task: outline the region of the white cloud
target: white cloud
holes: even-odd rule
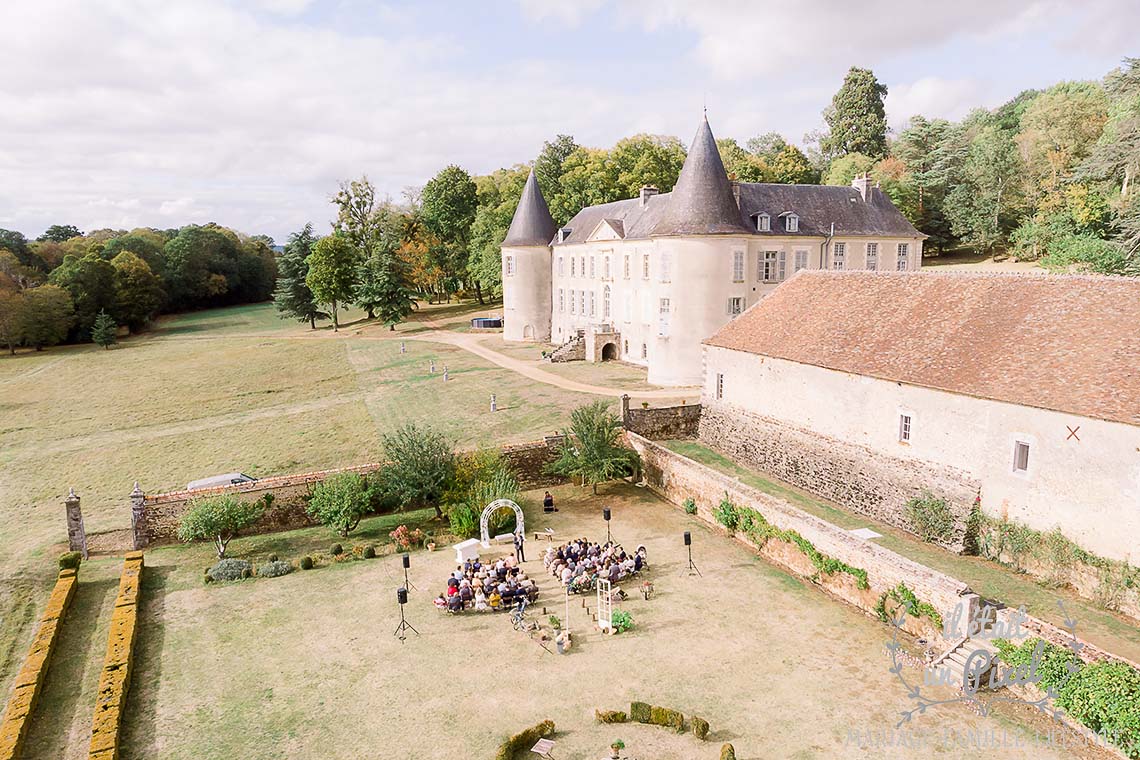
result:
[[[938,77],[925,77],[910,83],[895,84],[891,87],[885,100],[885,106],[890,126],[896,129],[903,127],[913,115],[920,114],[930,118],[944,118],[957,121],[974,108],[996,106],[987,92],[987,86],[972,79],[946,79]]]

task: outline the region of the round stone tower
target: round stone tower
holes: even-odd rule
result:
[[[549,342],[551,337],[552,305],[552,254],[550,245],[557,230],[532,169],[528,177],[510,227],[501,247],[504,306],[504,339],[508,341],[529,342]]]

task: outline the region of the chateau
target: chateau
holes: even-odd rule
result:
[[[924,237],[865,176],[857,178],[851,187],[736,183],[727,176],[707,120],[701,122],[673,191],[665,194],[644,186],[639,197],[581,209],[562,229],[556,227],[532,171],[502,247],[505,340],[563,343],[582,341],[586,361],[617,359],[647,367],[649,382],[660,385],[699,385],[703,379],[701,342],[800,270],[914,271],[920,268]]]
[[[948,501],[961,521],[975,502],[991,517],[1008,518],[1041,531],[1059,530],[1086,549],[1107,558],[1135,562],[1140,525],[1140,362],[1140,281],[1129,278],[982,273],[803,272],[705,342],[706,381],[702,390],[701,439],[737,459],[855,509],[906,528],[906,501],[924,489]]]

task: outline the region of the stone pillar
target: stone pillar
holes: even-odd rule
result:
[[[131,505],[131,518],[133,537],[133,549],[138,550],[143,549],[147,544],[147,537],[145,507],[145,495],[137,480],[130,495]]]
[[[88,559],[88,547],[81,510],[81,500],[72,487],[65,501],[66,519],[68,535],[69,551],[80,552],[84,560]]]
[[[629,430],[630,416],[630,396],[627,394],[622,394],[621,399],[621,418],[623,427]]]
[[[446,382],[448,381],[449,377],[448,367],[445,364],[443,367],[443,381]]]
[[[491,394],[490,399],[490,411],[493,413],[497,411],[497,407],[496,396],[495,394]]]

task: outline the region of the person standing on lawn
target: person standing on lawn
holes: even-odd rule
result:
[[[524,548],[525,538],[521,530],[516,530],[514,540],[516,555],[516,560],[520,563],[525,562],[525,553]]]

